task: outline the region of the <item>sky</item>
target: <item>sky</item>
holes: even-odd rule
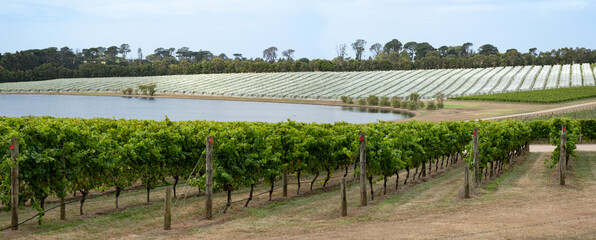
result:
[[[115,0],[0,0],[0,53],[42,48],[67,46],[73,49],[116,46],[127,43],[132,50],[128,57],[137,58],[137,49],[141,48],[145,56],[152,53],[157,48],[174,48],[189,47],[191,51],[208,50],[217,55],[224,53],[230,58],[235,52],[249,58],[262,57],[264,49],[274,46],[279,49],[279,54],[286,49],[295,49],[294,58],[318,58],[331,59],[337,56],[335,48],[340,44],[348,45],[348,55],[353,57],[352,43],[359,39],[367,41],[365,58],[371,55],[368,49],[374,42],[384,44],[394,38],[404,43],[411,41],[428,42],[436,48],[443,46],[457,46],[467,42],[473,43],[476,51],[481,45],[489,43],[496,46],[501,53],[513,47],[523,53],[534,47],[543,52],[564,47],[582,47],[596,49],[596,1],[580,0],[534,0],[355,0]]]

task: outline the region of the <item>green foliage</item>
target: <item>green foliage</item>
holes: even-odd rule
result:
[[[407,109],[410,110],[417,110],[419,106],[420,105],[416,103],[418,102],[408,101],[407,102]]]
[[[366,105],[367,101],[366,103],[366,99],[362,98],[361,97],[358,101],[358,104],[361,105]]]
[[[542,103],[556,103],[596,97],[596,86],[584,86],[582,87],[561,88],[551,89],[528,91],[516,92],[500,93],[485,95],[479,95],[460,97],[453,98],[457,100],[471,100],[494,101],[517,102]]]
[[[401,99],[398,97],[395,96],[391,98],[391,106],[394,108],[400,108],[401,106],[401,102],[400,104]]]
[[[366,101],[368,105],[374,106],[379,105],[379,99],[378,97],[374,95],[369,95],[371,96],[368,96]]]
[[[407,109],[408,109],[409,103],[408,105],[409,101],[405,100],[404,100],[400,102],[400,108]]]
[[[565,124],[566,140],[565,146],[566,150],[566,159],[568,160],[570,156],[576,156],[575,150],[580,130],[580,123],[576,120],[565,118],[554,118],[548,121],[551,129],[550,134],[551,144],[555,146],[555,149],[551,155],[551,160],[544,160],[548,167],[553,167],[559,162],[561,155],[561,145],[562,125]]]
[[[519,121],[482,122],[474,122],[470,128],[466,129],[470,137],[472,138],[473,126],[478,127],[478,143],[479,169],[487,169],[495,164],[504,164],[509,162],[514,157],[516,153],[520,153],[524,147],[526,147],[533,138],[532,132],[532,128],[523,122]],[[466,147],[466,151],[469,153],[466,159],[471,167],[473,163],[473,143],[471,142]]]
[[[381,54],[372,60],[360,59],[365,48],[366,41],[359,39],[354,45],[357,55],[355,59],[345,59],[345,44],[341,57],[332,60],[322,59],[300,59],[295,61],[288,58],[280,58],[276,61],[269,62],[262,59],[248,59],[238,54],[235,59],[229,59],[224,55],[216,56],[208,50],[191,51],[186,46],[177,50],[173,48],[158,48],[144,59],[139,48],[139,60],[126,60],[126,54],[130,52],[129,44],[107,47],[93,47],[82,49],[81,54],[75,54],[72,49],[67,47],[24,50],[0,55],[0,82],[11,82],[30,81],[65,78],[110,77],[149,76],[193,74],[268,72],[302,72],[325,71],[374,71],[455,68],[481,68],[520,65],[544,65],[582,63],[593,63],[596,58],[596,51],[584,48],[562,48],[544,52],[545,54],[522,53],[518,52],[499,53],[495,47],[489,44],[481,46],[478,51],[481,54],[473,54],[471,42],[458,46],[444,46],[437,49],[426,42],[409,42],[403,45],[396,38],[386,43]],[[174,53],[180,58],[175,58]],[[411,61],[415,57],[416,61]]]
[[[348,104],[352,104],[354,103],[352,98],[347,96],[341,96],[340,98],[342,102]]]
[[[349,97],[347,96],[341,96],[340,99],[343,103],[348,103],[348,101]]]
[[[589,110],[584,110],[571,112],[552,114],[527,118],[527,119],[536,120],[548,120],[554,118],[562,118],[583,119],[596,119],[596,109],[591,109]]]
[[[418,101],[416,105],[417,105],[417,108],[422,109],[425,107],[425,103],[422,101]]]
[[[426,109],[429,110],[436,110],[437,108],[434,102],[434,100],[433,102],[432,100],[428,102],[427,105]]]
[[[390,102],[388,97],[386,96],[384,96],[380,98],[380,100],[379,105],[382,106],[390,106]]]
[[[407,100],[414,102],[418,102],[420,98],[420,95],[418,93],[414,92],[409,95],[409,99]]]
[[[465,153],[472,157],[471,132],[474,126],[479,127],[481,167],[486,168],[489,163],[505,163],[533,139],[551,137],[554,145],[557,141],[561,123],[566,123],[568,127],[567,156],[574,155],[575,144],[580,127],[584,133],[594,135],[594,123],[582,125],[577,120],[557,119],[546,121],[460,122],[444,122],[436,123],[412,121],[403,123],[383,122],[365,125],[339,122],[334,124],[297,123],[292,121],[272,124],[268,123],[189,121],[172,122],[167,117],[164,121],[100,119],[73,119],[42,117],[10,118],[0,116],[0,148],[7,149],[11,137],[20,137],[20,154],[17,160],[20,166],[22,183],[20,201],[38,203],[51,196],[60,197],[75,191],[104,190],[108,188],[126,188],[139,181],[153,188],[166,177],[180,176],[186,178],[196,166],[195,177],[189,181],[196,186],[204,187],[205,140],[206,136],[213,136],[213,159],[215,188],[231,191],[239,187],[252,185],[262,181],[271,184],[283,173],[294,174],[305,172],[316,174],[322,171],[332,171],[354,165],[358,161],[359,145],[359,132],[364,131],[366,135],[367,173],[370,182],[376,176],[387,177],[404,168],[416,168],[444,157]],[[9,203],[10,173],[11,162],[8,150],[0,153],[0,198],[6,207]],[[555,157],[549,165],[557,164]]]
[[[142,94],[145,95],[153,96],[155,94],[156,90],[155,91],[156,85],[155,83],[150,83],[152,84],[144,85],[139,85],[138,87]]]
[[[445,95],[443,93],[439,92],[436,94],[435,95],[435,99],[437,102],[436,106],[439,110],[440,109],[444,108],[444,103]]]

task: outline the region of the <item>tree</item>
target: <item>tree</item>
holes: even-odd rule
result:
[[[529,50],[529,54],[530,54],[535,57],[537,56],[537,55],[536,51],[537,53],[537,48],[533,47],[535,48],[530,48]]]
[[[380,52],[381,54],[382,49],[382,45],[380,43],[376,43],[372,45],[369,50],[370,50],[372,54],[372,58],[375,58]]]
[[[480,47],[478,51],[479,54],[488,55],[498,54],[499,53],[497,48],[494,46],[490,44],[486,44],[481,46]]]
[[[275,53],[279,50],[275,47],[273,46],[268,48],[263,51],[263,57],[265,60],[266,61],[272,63],[276,61],[277,57],[277,53]]]
[[[138,54],[138,59],[141,60],[143,59],[143,55],[141,47],[140,49],[139,47],[137,52]]]
[[[416,50],[417,46],[417,43],[412,41],[411,42],[407,42],[403,47],[407,52],[408,53],[411,60],[414,60],[414,54]]]
[[[201,50],[197,52],[192,52],[192,50],[189,54],[191,61],[196,62],[208,61],[213,58],[213,54],[209,51],[203,50]]]
[[[515,49],[508,49],[505,54],[505,59],[507,60],[507,64],[510,66],[522,65],[521,58],[521,53],[519,52]]]
[[[71,49],[65,46],[66,47],[61,48],[60,50],[61,60],[67,67],[74,63],[74,60],[76,56],[72,51]]]
[[[436,50],[434,48],[434,47],[427,42],[424,42],[417,44],[415,50],[415,59],[419,60],[420,59],[426,56],[427,52]]]
[[[238,53],[234,53],[233,55],[235,59],[245,60],[247,59],[243,57],[242,54]]]
[[[470,56],[472,52],[471,48],[473,45],[472,43],[468,42],[467,42],[463,44],[461,50],[462,48],[462,52],[461,55],[465,57],[466,57]]]
[[[337,58],[341,59],[342,61],[345,58],[346,54],[346,48],[347,48],[346,44],[340,44],[336,46]]]
[[[286,57],[287,60],[292,61],[293,59],[293,53],[296,51],[292,49],[287,49],[282,52],[282,56]]]
[[[119,53],[121,54],[124,59],[126,59],[126,57],[127,53],[131,52],[130,48],[128,44],[122,44],[119,49]]]
[[[189,52],[189,48],[187,47],[183,47],[179,48],[176,52],[177,56],[179,60],[179,61],[183,59],[187,59]]]
[[[399,53],[400,52],[402,48],[402,44],[399,40],[395,39],[390,40],[392,41],[387,42],[383,48],[383,52],[386,54],[390,54],[391,52],[395,52]]]
[[[445,46],[440,46],[442,47],[438,48],[438,50],[440,57],[446,57],[447,55],[447,53],[449,49],[449,47]]]
[[[111,61],[115,61],[116,59],[116,57],[119,51],[119,48],[116,46],[110,46],[106,51],[107,56],[109,57]]]
[[[357,60],[361,60],[362,58],[363,53],[365,49],[366,41],[362,39],[359,39],[355,41],[357,42],[352,43],[352,48],[354,49],[355,53],[355,59]]]

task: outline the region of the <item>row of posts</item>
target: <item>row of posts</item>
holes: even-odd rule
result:
[[[11,208],[12,214],[11,223],[11,230],[18,230],[18,176],[18,164],[16,160],[18,153],[18,138],[12,138],[10,147],[12,164],[11,173]],[[206,139],[206,168],[205,213],[204,218],[211,220],[213,215],[213,137],[209,135]],[[366,175],[366,146],[365,133],[361,131],[359,140],[360,156],[360,206],[367,206]],[[566,128],[563,123],[561,133],[561,151],[559,164],[560,168],[560,184],[565,186],[566,156]],[[473,131],[473,150],[474,186],[478,188],[480,184],[479,177],[478,135],[478,129],[476,126]],[[167,230],[171,229],[171,202],[172,190],[169,186],[166,190],[164,221],[164,229]],[[340,216],[347,216],[346,178],[345,177],[340,180]],[[464,198],[470,198],[469,169],[466,165],[464,168]],[[283,196],[287,197],[287,174],[284,170],[283,181]],[[61,219],[65,219],[64,208],[64,198],[61,198]]]
[[[560,185],[565,185],[567,159],[566,156],[566,125],[562,124],[561,134],[560,157],[559,163],[560,177]],[[480,187],[479,172],[479,160],[478,151],[479,153],[478,144],[478,128],[474,126],[473,133],[473,158],[474,180],[474,187]],[[470,198],[469,170],[469,166],[464,166],[464,198]]]

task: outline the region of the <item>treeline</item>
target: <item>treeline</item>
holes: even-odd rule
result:
[[[111,77],[195,74],[234,73],[336,71],[373,71],[460,68],[480,68],[504,66],[533,65],[546,65],[596,62],[596,50],[581,48],[564,48],[538,53],[536,48],[529,49],[527,53],[522,53],[515,49],[510,49],[501,54],[494,45],[486,44],[479,47],[477,52],[471,49],[472,43],[466,43],[461,46],[443,46],[436,48],[428,43],[409,42],[403,45],[396,38],[383,45],[376,43],[369,48],[370,54],[367,60],[364,56],[366,41],[360,39],[351,45],[356,53],[355,58],[347,57],[345,44],[337,45],[337,57],[331,60],[302,58],[294,59],[293,55],[295,51],[291,49],[284,50],[279,59],[276,46],[263,50],[263,58],[248,59],[236,52],[231,59],[224,54],[215,55],[206,50],[192,51],[185,47],[179,49],[171,48],[156,48],[154,53],[144,57],[141,48],[137,50],[138,58],[134,60],[126,58],[130,50],[127,43],[119,47],[113,46],[107,48],[99,47],[73,51],[70,47],[28,50],[11,53],[0,54],[0,82],[10,82],[31,81],[64,78]]]

